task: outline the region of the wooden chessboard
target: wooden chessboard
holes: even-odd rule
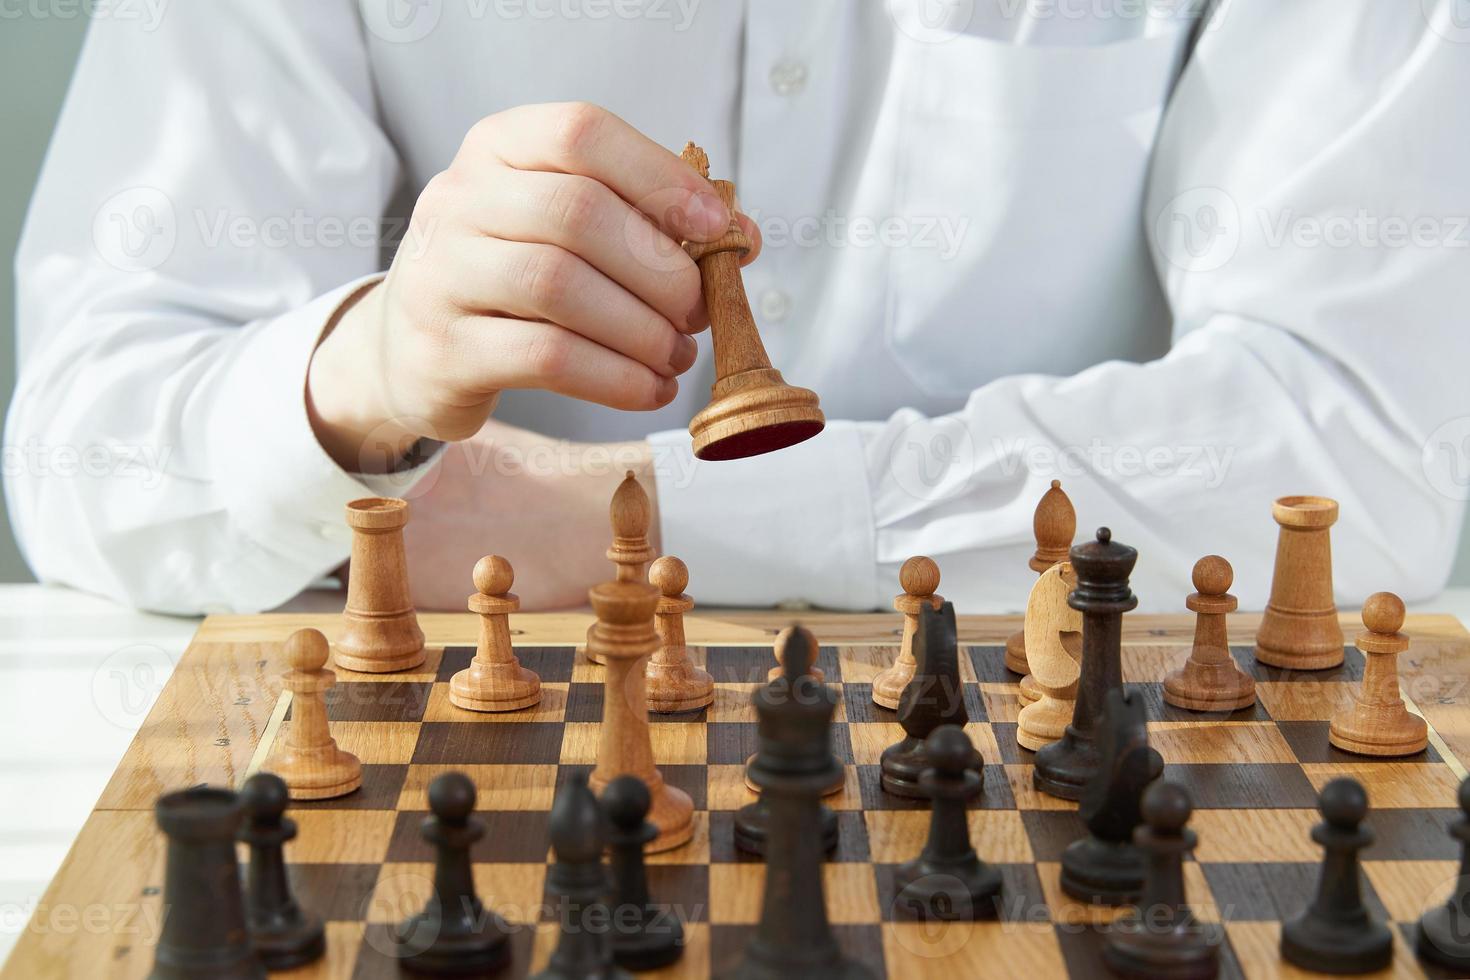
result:
[[[1124,676],[1148,704],[1151,741],[1164,757],[1167,777],[1186,785],[1195,800],[1199,849],[1187,871],[1188,891],[1202,918],[1225,921],[1229,943],[1222,976],[1297,976],[1276,952],[1279,923],[1303,907],[1314,888],[1320,852],[1310,840],[1316,789],[1337,775],[1352,774],[1368,788],[1377,843],[1364,853],[1368,901],[1400,929],[1392,976],[1424,976],[1406,932],[1422,910],[1446,897],[1459,855],[1446,830],[1470,745],[1470,637],[1451,616],[1410,616],[1411,650],[1400,659],[1405,691],[1432,725],[1430,749],[1406,760],[1371,761],[1329,747],[1326,720],[1362,672],[1362,657],[1350,648],[1340,669],[1299,675],[1256,666],[1249,653],[1258,616],[1231,617],[1236,656],[1258,681],[1259,705],[1223,718],[1205,718],[1163,704],[1159,679],[1186,654],[1191,617],[1125,616]],[[536,708],[504,715],[466,713],[448,703],[447,681],[470,658],[476,623],[470,616],[421,616],[432,647],[426,665],[412,673],[374,676],[342,673],[328,710],[339,742],[365,763],[364,786],[348,798],[293,807],[301,835],[287,849],[300,899],[328,920],[329,956],[299,976],[394,977],[388,925],[419,908],[430,886],[432,853],[417,835],[429,779],[450,768],[472,776],[490,832],[474,852],[481,895],[513,922],[540,924],[520,931],[514,977],[543,965],[556,932],[544,912],[548,811],[558,782],[594,761],[602,699],[600,670],[575,654],[589,617],[569,614],[512,616],[519,655],[543,677],[545,698]],[[932,926],[892,920],[892,867],[916,854],[928,829],[923,806],[886,795],[879,789],[878,755],[902,734],[892,714],[869,701],[869,681],[896,653],[897,615],[803,616],[823,644],[819,664],[842,696],[833,739],[847,770],[845,789],[827,802],[840,812],[841,844],[825,871],[828,911],[842,945],[889,976],[1101,976],[1101,912],[1069,900],[1058,888],[1060,851],[1083,831],[1073,806],[1031,789],[1031,756],[1014,742],[1018,679],[1003,667],[1003,644],[1019,617],[959,617],[971,736],[985,757],[985,792],[970,816],[977,848],[1006,878],[1003,921]],[[204,782],[235,787],[262,763],[290,713],[278,679],[280,644],[293,629],[312,625],[334,634],[335,616],[212,617],[202,625],[41,903],[2,975],[7,978],[142,977],[149,971],[161,913],[163,842],[153,823],[153,800],[166,791]],[[773,614],[690,615],[688,639],[717,682],[717,701],[704,712],[654,718],[653,749],[667,780],[691,793],[697,809],[694,841],[650,860],[655,900],[674,905],[690,922],[685,957],[658,977],[704,977],[737,958],[759,915],[763,867],[733,850],[732,811],[753,798],[743,783],[743,763],[757,745],[751,688],[774,662],[770,642],[785,620]]]

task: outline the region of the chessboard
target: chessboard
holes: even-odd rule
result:
[[[1193,616],[1125,616],[1123,678],[1147,703],[1151,744],[1164,756],[1165,776],[1190,791],[1199,846],[1185,873],[1189,898],[1201,918],[1225,923],[1222,977],[1301,977],[1277,952],[1280,923],[1303,909],[1315,888],[1322,853],[1309,837],[1319,788],[1334,777],[1351,774],[1368,790],[1376,842],[1363,853],[1367,903],[1397,931],[1392,976],[1425,977],[1427,968],[1413,957],[1411,926],[1425,909],[1444,900],[1457,871],[1457,843],[1446,833],[1470,749],[1470,635],[1450,616],[1411,616],[1404,628],[1414,642],[1399,662],[1406,698],[1431,723],[1431,746],[1419,755],[1390,761],[1347,755],[1329,745],[1327,720],[1361,675],[1364,658],[1350,646],[1339,669],[1294,673],[1255,664],[1250,650],[1259,616],[1230,617],[1231,652],[1257,682],[1258,704],[1227,716],[1205,716],[1171,707],[1161,699],[1161,679],[1188,654]],[[591,617],[573,614],[514,614],[511,624],[519,658],[542,678],[544,697],[533,709],[497,714],[462,711],[448,701],[448,679],[470,661],[477,624],[471,615],[421,615],[431,651],[422,667],[395,675],[339,672],[328,710],[334,737],[365,764],[361,790],[339,799],[291,804],[300,835],[286,849],[297,897],[328,921],[325,959],[287,976],[397,977],[388,929],[420,908],[431,887],[432,851],[419,835],[430,779],[451,769],[465,772],[479,788],[478,810],[490,830],[473,852],[477,885],[485,902],[519,925],[512,977],[543,967],[557,935],[547,894],[548,812],[558,785],[595,762],[604,670],[576,652]],[[1003,872],[1005,891],[1000,921],[924,924],[894,916],[893,868],[916,855],[927,834],[927,804],[887,795],[879,785],[879,753],[903,735],[893,713],[872,703],[870,681],[897,653],[899,616],[812,614],[801,618],[822,643],[818,664],[840,697],[832,738],[847,773],[843,790],[825,801],[839,813],[840,844],[824,868],[827,906],[839,944],[886,977],[972,976],[1105,977],[1100,927],[1115,913],[1068,899],[1058,886],[1062,849],[1085,832],[1074,806],[1032,789],[1032,755],[1015,742],[1019,678],[1004,667],[1004,643],[1020,617],[958,617],[970,736],[984,757],[984,792],[969,813],[976,849]],[[202,783],[237,788],[264,760],[290,719],[290,695],[281,690],[281,643],[305,625],[336,635],[334,615],[213,616],[202,624],[5,966],[4,978],[146,977],[160,927],[164,842],[151,810],[160,793]],[[744,763],[757,747],[751,694],[774,662],[773,639],[791,615],[695,613],[686,620],[692,655],[717,681],[715,703],[695,713],[651,716],[654,754],[667,781],[688,791],[696,806],[695,838],[679,848],[649,857],[652,895],[687,921],[687,947],[681,961],[648,977],[707,977],[736,962],[759,917],[764,866],[732,846],[733,811],[755,798],[744,780]]]

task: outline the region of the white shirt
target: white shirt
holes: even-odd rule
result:
[[[830,424],[816,441],[750,461],[693,464],[683,426],[708,397],[708,347],[675,403],[650,418],[539,393],[508,393],[497,416],[559,437],[600,440],[654,435],[664,548],[688,561],[701,602],[886,606],[905,557],[928,553],[943,568],[942,592],[966,612],[1021,608],[1030,585],[1031,511],[1051,479],[1062,479],[1086,536],[1103,523],[1142,554],[1133,581],[1145,609],[1181,609],[1193,561],[1210,552],[1230,557],[1245,607],[1265,603],[1276,534],[1269,502],[1287,492],[1338,497],[1336,587],[1343,602],[1382,588],[1424,598],[1445,582],[1462,520],[1470,390],[1452,371],[1468,362],[1470,124],[1459,94],[1470,90],[1470,35],[1445,1],[1233,0],[1222,5],[1181,73],[1193,20],[1182,2],[970,0],[899,2],[732,0],[256,0],[126,7],[94,21],[32,205],[17,264],[21,373],[7,428],[6,485],[20,539],[37,574],[162,610],[257,609],[279,604],[346,557],[345,501],[401,486],[343,473],[316,445],[301,396],[310,352],[342,297],[383,268],[375,224],[404,210],[479,117],[523,102],[598,101],[672,149],[697,139],[765,230],[765,251],[744,276],[767,347],[789,381],[818,390]]]

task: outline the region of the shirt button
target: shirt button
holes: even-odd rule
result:
[[[808,74],[806,66],[800,62],[788,61],[778,62],[771,70],[769,78],[772,89],[778,94],[784,96],[793,96],[801,92],[806,85]]]
[[[791,303],[790,296],[784,291],[777,289],[772,289],[764,292],[760,299],[760,309],[763,319],[770,321],[782,321],[790,311]]]

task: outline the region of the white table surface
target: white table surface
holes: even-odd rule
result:
[[[0,962],[7,955],[196,628],[198,620],[138,613],[109,601],[64,589],[33,585],[0,585],[0,718],[5,719],[5,737],[0,742]],[[1452,613],[1470,628],[1470,589],[1450,589],[1435,600],[1414,605],[1414,611]],[[340,595],[323,599],[340,607]],[[319,606],[309,599],[294,605]]]

